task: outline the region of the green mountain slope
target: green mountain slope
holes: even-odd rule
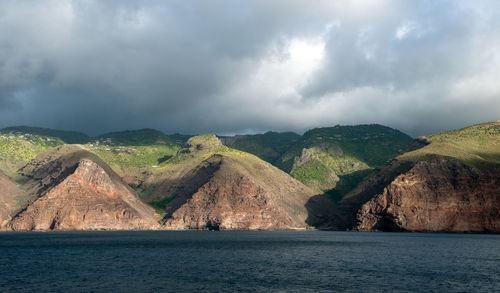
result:
[[[129,178],[129,183],[142,195],[140,196],[157,208],[168,203],[169,199],[159,195],[157,191],[159,186],[163,184],[166,179],[173,180],[181,177],[190,170],[196,166],[202,161],[215,154],[228,153],[232,153],[244,156],[251,156],[251,155],[238,150],[231,149],[221,144],[218,138],[214,134],[192,136],[181,149],[180,146],[171,157],[155,166],[156,167],[141,170],[142,172],[136,174],[133,178]]]
[[[328,192],[334,200],[338,200],[341,196],[349,191],[375,168],[382,166],[390,159],[410,149],[413,143],[413,139],[400,131],[380,125],[372,124],[373,125],[339,126],[313,129],[300,136],[294,133],[281,133],[269,132],[264,134],[227,137],[221,139],[224,144],[233,148],[254,154],[278,167],[318,192]]]
[[[172,138],[160,131],[146,128],[147,129],[130,130],[115,132],[106,133],[92,138],[92,141],[98,141],[101,143],[105,143],[109,145],[117,145],[115,146],[124,145],[175,145],[176,143]]]
[[[10,177],[14,176],[15,171],[27,163],[39,154],[57,146],[64,144],[64,142],[59,138],[13,132],[0,133],[0,171],[2,171]]]
[[[425,140],[429,143],[425,147],[400,155],[398,159],[404,161],[420,161],[437,156],[453,158],[458,160],[468,165],[479,169],[483,169],[500,164],[500,121],[496,121],[475,125],[460,129],[434,134],[419,138]]]
[[[87,144],[86,147],[100,157],[118,173],[123,176],[130,176],[137,177],[139,173],[151,168],[155,168],[176,154],[183,143],[182,138],[176,137],[172,138],[159,131],[152,129],[142,129],[136,130],[107,133],[96,137],[92,139],[92,143]]]
[[[29,134],[44,137],[58,138],[64,142],[70,144],[81,144],[86,143],[91,139],[88,135],[81,132],[71,131],[67,131],[44,128],[27,126],[15,126],[13,127],[8,127],[0,130],[0,133],[5,134],[18,134],[16,135]]]
[[[282,156],[280,164],[283,169],[290,172],[292,176],[315,190],[327,193],[335,201],[339,200],[342,196],[353,188],[367,175],[375,168],[382,166],[390,159],[408,149],[412,143],[413,139],[400,131],[376,124],[371,125],[341,126],[314,129],[304,133],[302,140]]]
[[[51,148],[65,143],[72,144],[82,144],[84,148],[98,155],[118,173],[123,176],[135,176],[144,169],[152,168],[173,156],[188,138],[184,135],[177,134],[169,136],[159,131],[151,129],[145,129],[106,133],[95,137],[90,137],[83,133],[25,126],[3,128],[0,132],[0,169],[9,174],[25,164],[37,155]]]
[[[263,134],[249,135],[238,135],[231,137],[220,137],[223,144],[229,147],[247,152],[253,154],[266,161],[274,165],[280,158],[290,147],[301,139],[301,136],[292,132],[282,132],[284,133],[270,131]]]

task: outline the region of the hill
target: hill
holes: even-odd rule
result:
[[[34,127],[20,126],[4,128],[0,132],[0,169],[10,176],[14,176],[15,171],[39,154],[52,148],[66,143],[71,144],[83,144],[86,149],[98,155],[117,172],[122,176],[133,175],[143,169],[158,165],[174,155],[187,139],[185,135],[176,134],[169,136],[159,131],[151,129],[145,129],[106,133],[95,137],[90,137],[80,132],[66,131]]]
[[[425,140],[429,144],[424,147],[404,154],[398,157],[399,160],[406,160],[415,162],[425,160],[432,157],[437,156],[449,158],[453,158],[465,164],[479,169],[483,169],[500,164],[500,121],[479,124],[460,129],[434,134],[428,136],[420,137],[421,140]]]
[[[37,157],[19,171],[22,175],[29,179],[24,186],[25,192],[20,201],[22,208],[12,215],[12,219],[7,223],[7,227],[16,230],[110,230],[157,229],[159,216],[155,214],[152,208],[141,202],[130,188],[101,160],[93,154],[84,150],[80,146],[64,145],[42,154]]]
[[[2,133],[0,135],[0,170],[10,177],[15,177],[16,170],[23,166],[39,154],[57,146],[63,145],[64,143],[61,139],[53,137],[49,137],[38,135],[19,133],[21,132],[10,132]]]
[[[5,134],[18,134],[16,135],[30,134],[35,136],[44,137],[58,138],[65,143],[72,144],[82,144],[88,142],[91,138],[86,134],[81,132],[71,131],[58,130],[45,128],[26,126],[16,126],[12,127],[8,127],[0,130],[0,133]]]
[[[253,154],[266,161],[274,165],[276,165],[280,158],[290,147],[301,139],[301,136],[293,132],[274,132],[270,131],[263,134],[249,135],[238,135],[230,137],[219,137],[223,144],[229,147],[247,152]]]
[[[224,144],[233,148],[251,153],[275,165],[317,192],[328,194],[332,200],[337,201],[354,187],[375,168],[381,167],[389,160],[409,149],[418,147],[412,138],[397,130],[377,124],[370,125],[342,126],[329,127],[312,129],[300,136],[294,133],[281,133],[269,132],[265,134],[225,137],[221,139]]]
[[[157,185],[147,197],[152,205],[164,213],[164,227],[170,229],[303,229],[311,222],[317,221],[317,216],[306,208],[306,204],[315,194],[314,192],[279,169],[251,154],[231,149],[221,144],[215,135],[205,135],[190,138],[183,149],[179,150],[178,154],[166,162],[157,172],[163,174],[163,180],[159,180]]]
[[[422,148],[400,155],[388,166],[366,178],[356,189],[344,197],[337,208],[330,217],[329,228],[340,229],[344,228],[362,230],[404,231],[455,232],[500,232],[500,148],[500,122],[492,122],[472,126],[457,130],[434,134],[426,137],[429,144]]]
[[[115,132],[106,133],[92,138],[92,141],[97,141],[109,145],[113,145],[117,146],[122,145],[157,145],[161,144],[168,145],[175,145],[176,143],[172,138],[160,131],[146,128],[147,129],[130,130]]]
[[[151,129],[143,129],[139,130],[135,130],[109,133],[98,136],[92,139],[92,142],[85,145],[88,150],[96,154],[101,158],[117,172],[123,177],[135,177],[146,169],[150,169],[159,165],[173,156],[179,150],[183,143],[183,136],[177,135],[172,138],[159,131]],[[134,181],[130,178],[129,181]]]

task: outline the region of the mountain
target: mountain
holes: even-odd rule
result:
[[[276,165],[281,157],[290,147],[301,139],[301,136],[293,132],[274,132],[270,131],[263,134],[247,135],[237,135],[229,137],[219,137],[223,144],[229,147],[247,152],[253,154],[262,159],[274,165]]]
[[[0,228],[18,230],[216,229],[303,229],[313,225],[321,229],[375,231],[479,232],[500,233],[500,122],[496,121],[413,139],[399,131],[380,125],[339,126],[309,130],[303,135],[269,132],[264,134],[217,138],[214,134],[188,137],[180,134],[169,136],[155,130],[147,129],[109,133],[93,138],[83,144],[67,144],[59,137],[23,132],[8,131],[0,133]]]
[[[318,128],[307,131],[302,137],[294,133],[281,133],[269,132],[265,134],[238,136],[221,139],[228,146],[251,153],[275,165],[314,190],[319,193],[327,193],[335,202],[353,188],[367,175],[375,168],[383,166],[388,160],[416,146],[414,140],[409,136],[397,130],[377,124],[369,125],[341,126]]]
[[[132,189],[125,184],[117,174],[95,155],[76,145],[64,145],[38,156],[18,172],[29,180],[23,185],[26,191],[23,197],[24,206],[13,215],[7,226],[14,230],[110,230],[157,229],[159,217],[153,209],[140,201]]]
[[[15,176],[16,171],[38,155],[50,149],[65,144],[62,140],[58,138],[27,133],[15,132],[2,132],[0,134],[0,170],[9,176]]]
[[[5,128],[0,131],[0,170],[10,174],[31,160],[37,155],[49,149],[66,143],[71,144],[84,144],[87,149],[100,157],[122,176],[133,175],[141,169],[157,165],[174,155],[186,141],[188,136],[177,134],[170,136],[153,129],[130,130],[118,132],[111,132],[94,137],[78,132],[58,130],[34,127],[19,126]]]
[[[440,133],[419,138],[428,142],[425,147],[400,155],[388,166],[368,178],[353,191],[344,198],[330,216],[329,228],[342,229],[394,231],[464,232],[500,232],[500,121],[470,126],[463,129]]]
[[[99,141],[106,144],[111,145],[153,145],[157,144],[174,145],[177,143],[167,135],[160,131],[146,128],[147,129],[130,130],[115,132],[106,133],[92,138],[93,141]]]
[[[337,201],[345,194],[351,190],[367,175],[375,168],[381,166],[389,159],[410,148],[412,141],[410,137],[396,130],[384,126],[374,125],[340,126],[312,129],[302,136],[292,132],[270,132],[254,135],[238,135],[230,137],[219,137],[223,144],[231,148],[251,153],[281,169],[319,193],[327,193],[332,200]],[[168,135],[153,129],[142,129],[107,133],[94,137],[85,136],[85,147],[102,159],[129,184],[142,194],[147,191],[142,183],[146,174],[154,173],[155,168],[163,166],[168,159],[172,158],[187,140],[189,136],[180,134]],[[40,134],[58,136],[66,140],[69,132],[31,127],[17,127],[6,129],[23,131],[24,135],[32,135],[43,138]],[[0,170],[12,172],[15,167],[5,167]],[[16,164],[18,169],[23,164]],[[45,136],[50,140],[55,138]],[[20,162],[25,164],[28,160]],[[29,134],[30,131],[37,134]]]
[[[88,142],[91,139],[88,135],[81,132],[71,131],[58,130],[45,128],[26,126],[16,126],[12,127],[8,127],[0,130],[0,134],[29,134],[44,137],[58,138],[64,142],[70,144],[80,144]]]
[[[317,220],[317,216],[307,209],[306,204],[316,193],[277,168],[253,155],[228,148],[222,145],[215,135],[205,135],[190,138],[184,148],[180,150],[176,156],[167,161],[163,171],[169,175],[148,197],[151,203],[165,213],[163,221],[166,229],[268,229],[304,229],[308,224]]]
[[[137,178],[140,173],[153,167],[159,165],[176,154],[183,144],[184,137],[180,135],[175,135],[171,137],[159,131],[151,129],[142,129],[136,130],[108,133],[92,138],[91,142],[85,145],[88,150],[96,154],[105,162],[112,167],[115,172],[126,178],[129,183],[133,183],[137,185]]]

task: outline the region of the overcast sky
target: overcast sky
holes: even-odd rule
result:
[[[151,127],[170,133],[252,133],[270,130],[301,132],[309,128],[342,124],[378,123],[397,128],[414,136],[500,119],[500,1],[381,1],[369,0],[347,1],[105,1],[4,1],[0,1],[0,126],[27,125],[76,130],[96,134],[108,131]]]

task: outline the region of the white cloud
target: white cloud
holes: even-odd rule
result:
[[[311,127],[348,123],[380,122],[417,135],[500,117],[500,89],[498,85],[500,62],[500,7],[497,1],[372,1],[244,1],[211,3],[184,1],[62,1],[32,2],[4,1],[0,3],[0,126],[19,124],[36,124],[41,126],[73,128],[94,133],[125,128],[155,127],[168,132],[237,132],[242,129],[266,130],[271,129],[301,131]]]
[[[416,26],[414,23],[408,22],[410,23],[406,23],[398,27],[395,34],[395,37],[400,40],[405,38],[408,34],[415,30]]]

